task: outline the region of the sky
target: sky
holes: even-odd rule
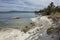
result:
[[[55,5],[59,5],[60,7],[60,0],[0,0],[0,11],[34,11],[39,10],[43,8],[48,7],[46,6],[50,4],[48,3],[54,2]]]

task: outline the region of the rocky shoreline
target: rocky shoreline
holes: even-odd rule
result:
[[[0,31],[0,40],[36,40],[34,39],[39,40],[38,38],[41,36],[42,37],[45,31],[50,27],[51,27],[52,21],[52,19],[48,19],[48,16],[41,16],[43,17],[38,17],[30,19],[33,20],[31,21],[35,23],[35,27],[31,29],[27,32],[26,33],[22,32],[18,29],[8,29],[4,31]],[[43,37],[43,39],[44,39],[44,38]]]

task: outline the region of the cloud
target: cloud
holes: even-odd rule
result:
[[[46,5],[49,5],[49,3],[54,2],[56,6],[57,5],[60,5],[60,0],[0,0],[0,11],[4,11],[17,10],[21,10],[19,11],[24,10],[22,11],[30,10],[34,10],[32,11],[41,9],[43,8],[48,6]]]

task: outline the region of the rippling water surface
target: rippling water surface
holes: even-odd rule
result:
[[[11,13],[6,14],[5,12],[5,14],[1,13],[0,16],[0,27],[20,27],[24,26],[22,27],[29,25],[29,27],[31,22],[33,22],[29,19],[31,18],[34,18],[35,16],[35,14],[33,13],[13,13],[9,14]],[[10,19],[13,17],[20,17],[20,19]]]

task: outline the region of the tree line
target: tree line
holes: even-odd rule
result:
[[[40,11],[35,11],[35,13],[42,13],[47,15],[54,14],[57,12],[60,12],[60,6],[55,6],[53,2],[52,2],[47,6],[49,7],[39,10]]]

